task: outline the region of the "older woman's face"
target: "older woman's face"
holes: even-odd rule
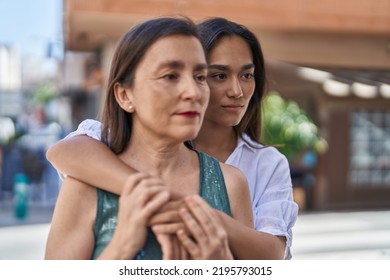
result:
[[[207,66],[204,52],[200,42],[194,36],[171,35],[158,40],[149,48],[137,67],[133,85],[130,90],[133,98],[133,105],[135,109],[133,116],[133,132],[144,130],[150,131],[161,139],[175,139],[179,141],[191,140],[195,138],[200,129],[209,99],[209,88],[207,82]]]
[[[221,126],[227,126],[231,127],[236,125],[240,122],[246,111],[250,100],[255,90],[255,84],[254,73],[255,67],[251,50],[247,42],[239,36],[228,36],[223,38],[214,46],[209,55],[209,60],[208,83],[210,87],[210,99],[205,118],[205,123]]]

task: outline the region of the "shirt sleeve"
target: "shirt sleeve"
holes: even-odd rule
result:
[[[258,161],[258,180],[262,181],[261,185],[265,186],[263,190],[255,195],[257,197],[254,201],[255,226],[256,230],[268,233],[277,236],[286,236],[286,242],[285,259],[291,259],[292,229],[296,221],[298,214],[298,205],[293,201],[292,185],[289,164],[285,156],[281,154],[274,148],[264,148],[271,149],[265,156]]]
[[[67,139],[75,136],[82,135],[86,135],[99,141],[101,141],[101,139],[102,123],[98,121],[91,119],[86,119],[80,123],[76,131],[74,131],[68,134],[64,139]]]

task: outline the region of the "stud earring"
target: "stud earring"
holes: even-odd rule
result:
[[[132,111],[133,113],[134,109],[133,105],[129,105],[128,108],[131,113]]]

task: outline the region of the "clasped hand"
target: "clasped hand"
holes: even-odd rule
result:
[[[162,247],[163,259],[234,259],[229,248],[227,234],[219,217],[216,210],[212,209],[199,195],[192,195],[180,199],[172,200],[166,203],[162,209],[151,218],[149,224],[156,235],[158,241]]]
[[[163,252],[163,259],[233,259],[229,248],[227,234],[219,217],[217,211],[211,208],[200,196],[196,195],[178,198],[174,196],[161,179],[140,173],[129,177],[119,201],[118,224],[113,239],[117,249],[125,252],[124,257],[132,258],[145,242],[147,227],[151,227],[155,234]]]

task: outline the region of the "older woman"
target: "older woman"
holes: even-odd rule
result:
[[[120,197],[112,193],[95,188],[67,176],[65,180],[56,205],[46,250],[46,259],[87,259],[91,258],[112,259],[158,259],[162,257],[161,249],[156,237],[148,226],[151,218],[170,198],[171,193],[190,198],[186,200],[188,207],[181,206],[179,212],[187,230],[178,230],[177,234],[188,254],[193,258],[232,258],[225,233],[217,216],[201,203],[197,193],[211,206],[232,216],[248,227],[252,226],[252,217],[248,187],[245,176],[236,168],[223,164],[201,152],[195,150],[186,142],[196,137],[202,123],[209,97],[209,89],[207,83],[207,66],[204,51],[195,26],[189,20],[162,18],[145,22],[135,27],[123,36],[115,52],[112,62],[102,120],[103,127],[102,138],[110,148],[127,166],[140,172],[127,178]]]

